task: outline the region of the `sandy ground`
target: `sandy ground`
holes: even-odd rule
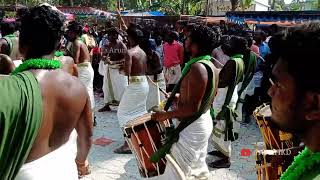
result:
[[[116,111],[111,112],[104,112],[102,113],[96,112],[97,121],[98,125],[94,129],[94,140],[103,137],[114,141],[110,144],[105,146],[93,145],[89,155],[89,160],[91,167],[91,174],[83,178],[83,180],[111,180],[115,179],[120,180],[127,180],[142,179],[138,171],[136,160],[133,155],[121,155],[113,153],[113,150],[124,143],[124,139],[117,120]],[[231,167],[227,169],[210,169],[211,177],[210,179],[223,180],[247,179],[252,180],[257,179],[255,168],[254,143],[262,141],[261,135],[254,119],[250,124],[242,125],[241,128],[240,137],[232,146],[233,154],[231,159],[232,163]],[[103,107],[103,98],[96,96],[96,109]],[[250,149],[252,153],[250,157],[240,155],[241,149]],[[208,156],[207,162],[211,162],[214,158]],[[210,145],[208,151],[214,149]]]

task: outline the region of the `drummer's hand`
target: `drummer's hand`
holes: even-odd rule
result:
[[[82,177],[86,175],[90,174],[89,165],[88,160],[87,160],[84,162],[80,162],[76,160],[75,161],[77,165],[78,175],[80,177]]]
[[[151,119],[156,121],[161,122],[166,120],[169,119],[168,114],[167,112],[163,111],[159,112],[157,112],[152,114],[151,117]]]

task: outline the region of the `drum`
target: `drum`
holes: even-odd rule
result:
[[[153,163],[149,160],[152,154],[162,147],[165,139],[165,127],[169,127],[169,122],[165,121],[163,124],[155,121],[151,121],[151,114],[149,113],[128,122],[123,129],[126,141],[128,142],[130,148],[135,155],[138,162],[139,169],[140,173],[143,177],[151,177],[160,175],[164,172],[166,164],[166,160],[162,159],[157,163]]]
[[[271,120],[271,110],[269,105],[267,104],[263,104],[254,111],[254,115],[261,132],[265,145],[265,149],[282,149],[289,148],[293,147],[292,134],[281,131],[275,128],[274,124]]]
[[[295,154],[282,154],[278,152],[280,151],[274,150],[267,150],[263,149],[265,150],[256,150],[256,165],[257,179],[260,180],[276,180],[280,179],[281,174],[284,172],[293,161],[294,157]],[[291,150],[289,149],[285,149],[280,152],[291,152]]]

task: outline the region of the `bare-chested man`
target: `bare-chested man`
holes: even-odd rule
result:
[[[19,68],[15,70],[13,75],[0,80],[0,103],[1,125],[0,130],[1,134],[0,145],[0,179],[9,180],[13,179],[18,180],[26,180],[43,179],[50,180],[59,179],[78,180],[78,174],[83,175],[87,173],[88,163],[86,160],[91,145],[92,129],[92,120],[90,102],[86,89],[78,79],[59,69],[60,62],[53,59],[54,53],[62,34],[62,23],[57,12],[46,6],[31,8],[30,13],[22,18],[19,45],[20,51],[25,58],[24,64]],[[72,150],[72,143],[69,138],[75,128],[78,135],[77,146],[77,155]],[[39,70],[39,65],[44,68]]]
[[[77,65],[78,69],[78,77],[82,83],[86,86],[88,93],[90,97],[91,104],[91,108],[94,109],[95,105],[93,90],[93,82],[94,72],[92,66],[90,62],[90,54],[88,49],[84,42],[83,43],[79,37],[80,37],[82,32],[82,28],[78,22],[74,21],[70,22],[67,28],[67,39],[72,43],[70,49],[70,54],[74,61]]]
[[[130,48],[126,54],[130,56],[125,58],[124,66],[123,68],[127,76],[129,76],[129,84],[125,90],[125,91],[119,105],[117,114],[119,123],[122,129],[126,123],[131,120],[147,113],[146,108],[146,103],[149,90],[149,87],[146,76],[147,62],[147,58],[145,52],[140,48],[138,44],[143,35],[141,31],[135,28],[129,28],[127,31]],[[126,142],[125,144],[114,151],[116,153],[131,153],[131,152]]]
[[[149,82],[148,80],[149,86],[149,92],[146,106],[148,111],[155,110],[157,110],[161,101],[165,99],[165,95],[159,91],[159,88],[163,89],[165,92],[166,86],[163,71],[161,64],[160,58],[156,51],[152,50],[151,44],[149,38],[144,38],[140,44],[142,49],[143,49],[147,56],[147,69],[146,73],[148,76]]]
[[[20,60],[22,59],[21,55],[19,51],[19,39],[15,34],[14,36],[15,28],[15,24],[12,22],[2,22],[1,25],[1,29],[2,37],[4,37],[0,39],[0,53],[8,55],[13,61],[16,60]]]
[[[208,179],[209,171],[205,160],[207,154],[208,140],[212,131],[213,125],[209,110],[215,94],[217,83],[218,73],[211,61],[210,53],[211,53],[215,35],[209,27],[203,26],[195,26],[193,30],[190,33],[186,41],[186,46],[191,54],[192,59],[184,66],[181,78],[174,89],[168,102],[172,102],[174,99],[179,103],[176,110],[165,112],[158,112],[152,115],[152,119],[159,121],[163,121],[168,119],[177,118],[180,122],[177,128],[181,130],[167,137],[167,141],[165,146],[171,147],[169,152],[165,152],[171,155],[182,170],[186,177],[186,179]],[[159,176],[159,179],[180,179],[175,170],[174,166],[167,162],[164,174],[165,175]],[[158,159],[162,156],[156,153],[152,158]],[[180,90],[180,95],[176,94],[177,90]],[[177,142],[174,140],[178,138]]]
[[[128,80],[126,76],[120,73],[120,66],[124,61],[126,56],[127,50],[126,46],[119,37],[119,32],[114,26],[108,30],[108,37],[109,43],[104,47],[102,51],[102,55],[104,59],[106,64],[106,69],[104,77],[104,82],[103,86],[105,106],[99,110],[99,112],[110,111],[110,105],[118,105],[121,99],[125,89],[128,84]]]

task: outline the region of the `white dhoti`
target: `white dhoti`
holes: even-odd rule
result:
[[[117,115],[119,121],[120,127],[124,127],[124,126],[129,120],[133,120],[135,118],[143,115],[147,113],[146,107],[146,103],[149,90],[149,87],[146,76],[131,76],[129,79],[129,84],[125,90],[125,91],[121,100],[118,108]]]
[[[77,63],[78,71],[78,77],[79,79],[85,86],[89,95],[91,104],[91,109],[94,109],[95,105],[94,97],[93,86],[94,71],[92,67],[90,62],[86,62],[78,64]]]
[[[214,126],[212,136],[213,144],[214,148],[222,153],[226,156],[231,157],[231,141],[225,141],[225,120],[217,120],[217,124]],[[218,88],[217,94],[213,103],[213,107],[216,115],[220,112],[225,101],[228,89],[228,87],[224,88]],[[229,105],[232,109],[235,109],[237,100],[238,100],[238,93],[237,91],[238,87],[236,86],[234,91],[230,102]],[[234,130],[238,131],[240,128],[240,123],[234,120],[233,125]]]
[[[120,68],[112,68],[112,66],[110,65],[105,66],[107,67],[105,72],[103,88],[104,94],[104,100],[105,104],[111,103],[112,101],[116,101],[120,102],[124,92],[128,84],[128,79],[126,75],[120,74],[119,69]]]
[[[20,169],[17,176],[16,176],[15,180],[78,180],[78,174],[77,167],[75,162],[76,154],[75,149],[76,151],[76,146],[75,142],[76,138],[76,133],[77,132],[73,131],[70,136],[69,141],[57,149],[42,157],[31,162],[24,164]]]
[[[202,116],[187,127],[179,134],[179,138],[178,142],[173,144],[170,151],[170,154],[179,166],[184,173],[187,179],[209,179],[209,172],[208,167],[205,160],[207,155],[208,141],[212,132],[213,123],[211,118],[210,111],[205,112]],[[176,174],[176,170],[172,169],[172,165],[168,164],[163,175],[159,176],[159,179],[177,179],[178,175]]]
[[[173,66],[169,68],[164,68],[164,74],[166,82],[167,85],[172,84],[177,84],[181,76],[181,69],[180,64]]]
[[[101,76],[105,76],[106,71],[107,67],[107,66],[104,62],[103,60],[100,60],[99,64],[98,71]]]
[[[164,76],[164,74],[162,73],[155,75],[148,75],[148,76],[153,82],[157,84],[158,85],[153,84],[152,82],[148,81],[149,85],[149,91],[146,106],[148,111],[154,107],[159,105],[161,101],[165,100],[165,96],[160,92],[159,88],[166,90],[166,86]],[[156,75],[156,79],[155,77]]]

